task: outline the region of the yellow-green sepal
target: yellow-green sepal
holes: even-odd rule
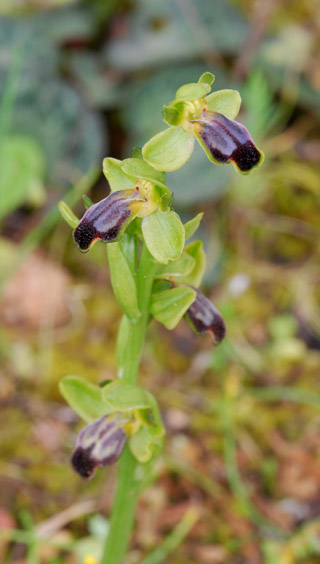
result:
[[[206,97],[206,101],[208,106],[208,110],[223,114],[230,119],[235,119],[239,112],[241,104],[241,96],[237,90],[226,89],[213,92]]]
[[[108,157],[103,160],[103,172],[108,181],[110,188],[111,192],[127,189],[131,189],[135,188],[136,182],[134,177],[131,177],[124,173],[122,169],[122,161],[114,158]]]
[[[154,318],[168,329],[170,330],[175,328],[187,311],[195,299],[196,297],[196,292],[192,288],[185,286],[179,286],[171,289],[153,293],[151,300],[150,311]]]
[[[93,421],[104,415],[112,413],[112,408],[104,402],[102,388],[77,376],[66,376],[59,382],[59,388],[62,395],[70,406],[84,421],[88,423]]]
[[[191,271],[187,274],[179,279],[179,282],[197,287],[201,284],[206,268],[206,256],[203,247],[202,241],[198,240],[191,243],[185,247],[185,252],[189,257],[193,259],[193,267]]]
[[[181,127],[170,127],[165,130],[157,134],[148,141],[144,146],[142,150],[143,158],[153,167],[158,170],[167,172],[179,169],[189,160],[194,148],[194,138],[191,134],[187,132]]]
[[[181,86],[177,91],[175,97],[175,101],[192,101],[197,100],[203,98],[210,92],[211,88],[210,84],[206,82],[190,83]]]

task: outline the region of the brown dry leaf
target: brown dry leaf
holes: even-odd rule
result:
[[[27,328],[37,328],[48,322],[55,326],[63,325],[68,319],[70,315],[67,304],[70,279],[65,270],[47,259],[41,253],[33,253],[27,257],[15,274],[5,285],[0,311],[3,322],[9,325],[21,325]]]
[[[10,530],[15,528],[16,526],[16,522],[12,515],[4,508],[0,506],[0,530],[4,530],[6,529]],[[2,540],[0,537],[0,562],[4,561],[4,558],[7,546],[10,541],[4,538]]]
[[[303,501],[313,501],[320,496],[320,460],[309,452],[305,445],[288,443],[277,433],[273,433],[269,440],[277,454],[279,461],[279,469],[278,480],[280,491],[284,494]]]
[[[196,547],[193,551],[193,555],[196,559],[196,561],[202,564],[220,564],[225,563],[228,556],[226,549],[221,546],[217,545],[205,545]]]

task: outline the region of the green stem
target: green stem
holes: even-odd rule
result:
[[[142,481],[137,476],[138,463],[131,453],[128,447],[126,447],[119,461],[117,488],[113,508],[110,527],[103,554],[100,564],[122,564],[125,556],[130,539],[133,526],[136,506]],[[118,359],[121,365],[119,370],[123,379],[131,383],[136,383],[146,333],[149,315],[149,304],[155,269],[157,265],[143,244],[136,280],[137,284],[139,306],[142,316],[136,321],[130,321],[125,315],[121,323],[118,342]]]

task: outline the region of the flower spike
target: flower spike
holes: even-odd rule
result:
[[[233,162],[239,171],[243,173],[248,173],[255,167],[260,165],[263,160],[263,154],[255,145],[247,129],[240,123],[231,119],[220,113],[204,110],[202,113],[202,119],[193,120],[195,131],[199,141],[206,151],[216,163],[225,164]]]
[[[86,211],[73,233],[74,240],[80,251],[87,252],[93,243],[98,240],[106,242],[115,242],[121,237],[128,224],[136,217],[145,203],[145,200],[140,197],[139,189],[130,189],[126,190],[120,190],[112,193],[104,199],[93,205]]]
[[[72,456],[71,463],[74,470],[83,478],[92,478],[97,467],[103,467],[111,464],[118,459],[123,449],[127,439],[127,435],[124,428],[128,420],[123,418],[119,412],[116,417],[112,416],[107,417],[103,416],[84,427],[81,431],[77,439],[76,448]]]
[[[224,321],[221,315],[214,305],[197,289],[193,288],[196,293],[196,298],[187,311],[185,317],[192,329],[197,334],[202,334],[207,332],[211,333],[216,344],[220,343],[226,335],[226,329]]]

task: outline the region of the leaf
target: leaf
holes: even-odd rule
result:
[[[212,93],[205,98],[208,104],[208,109],[215,112],[220,113],[231,119],[235,119],[239,112],[241,104],[241,96],[237,90],[232,90],[227,89],[223,90],[220,90]]]
[[[171,211],[167,212],[162,212],[158,210],[142,220],[142,232],[147,247],[152,256],[160,263],[166,264],[170,261],[178,260],[183,250],[185,238],[184,228],[179,217],[176,213]]]
[[[76,376],[67,376],[60,381],[59,386],[60,392],[73,410],[86,422],[91,422],[105,414],[113,413],[108,405],[103,401],[102,388]]]
[[[137,158],[129,158],[122,161],[121,170],[127,175],[135,178],[140,179],[148,180],[161,186],[167,188],[165,181],[165,176],[163,172],[156,170],[146,162],[144,160]]]
[[[175,328],[195,299],[196,297],[196,292],[192,288],[184,286],[180,286],[175,288],[161,292],[152,294],[150,310],[154,318],[159,322],[163,324],[166,328],[170,330]]]
[[[144,159],[157,170],[166,171],[173,171],[183,166],[189,160],[194,148],[194,137],[179,127],[170,127],[151,138],[144,146],[142,150]]]
[[[189,256],[193,258],[194,262],[194,266],[191,272],[186,275],[181,277],[181,282],[187,284],[197,287],[200,285],[206,269],[206,257],[205,253],[203,249],[203,242],[198,240],[191,243],[185,247],[185,251]]]
[[[110,188],[111,192],[118,191],[124,189],[130,189],[135,188],[135,178],[129,178],[122,170],[122,161],[110,157],[103,160],[103,172],[108,181]]]
[[[75,229],[80,221],[70,208],[64,201],[60,201],[58,204],[59,211],[62,217],[68,224],[72,229]]]
[[[197,230],[199,226],[203,216],[203,212],[202,212],[198,214],[192,219],[185,224],[184,223],[185,233],[185,240],[186,240],[192,237],[193,235]]]
[[[177,91],[175,97],[175,101],[191,101],[199,99],[204,97],[210,92],[211,88],[210,84],[206,82],[199,83],[192,83],[186,84],[180,87]]]
[[[137,291],[134,276],[118,242],[107,244],[107,250],[110,272],[112,286],[116,297],[121,307],[129,319],[137,320],[141,315],[138,305]]]
[[[45,169],[45,159],[41,147],[33,137],[18,135],[11,135],[1,140],[0,153],[0,159],[1,163],[0,172],[0,191],[1,195],[0,204],[0,220],[12,212],[24,203],[27,202],[38,205],[43,203],[45,196],[43,181]]]

